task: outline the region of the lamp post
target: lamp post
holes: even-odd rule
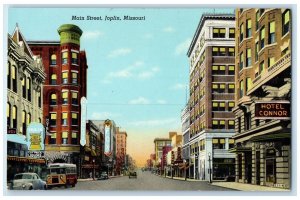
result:
[[[209,183],[212,183],[211,176],[211,154],[209,151],[208,155],[209,169]]]
[[[93,180],[95,180],[95,158],[93,158]]]
[[[186,160],[184,158],[183,162],[184,160],[184,171],[185,173],[184,172],[185,182],[187,179],[186,166]]]

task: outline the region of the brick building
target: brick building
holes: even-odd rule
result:
[[[189,99],[190,115],[190,137],[189,141],[190,149],[190,157],[189,161],[190,169],[189,173],[191,178],[205,180],[209,180],[208,169],[214,169],[212,173],[213,179],[223,179],[230,174],[234,174],[234,155],[227,150],[235,143],[231,138],[234,134],[234,114],[232,110],[234,106],[235,79],[234,81],[235,67],[235,16],[230,14],[204,14],[201,18],[187,53],[190,61],[190,95]],[[210,156],[212,162],[208,162]]]
[[[49,120],[48,135],[45,142],[46,156],[49,162],[65,162],[79,164],[80,140],[80,120],[81,112],[80,99],[87,96],[87,61],[85,51],[80,51],[80,38],[82,31],[78,26],[70,24],[64,24],[58,28],[58,33],[60,37],[60,41],[30,41],[28,43],[34,55],[41,55],[45,69],[45,71],[47,76],[44,87],[43,100],[43,112],[44,110],[43,121],[45,122]]]
[[[116,133],[116,170],[118,174],[121,174],[124,170],[126,166],[125,165],[125,157],[127,153],[127,133],[124,131],[120,131],[118,127],[117,129],[118,129]]]
[[[290,144],[291,132],[290,114],[281,119],[276,116],[259,116],[257,112],[260,108],[256,105],[287,105],[284,110],[289,112],[289,106],[291,95],[291,11],[288,9],[236,9],[236,66],[239,66],[236,72],[235,80],[236,90],[235,124],[236,134],[234,137],[235,141],[236,163],[236,181],[246,183],[276,187],[290,188],[291,164],[290,160],[291,148]],[[275,113],[276,109],[271,110]]]

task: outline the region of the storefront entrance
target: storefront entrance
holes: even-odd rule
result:
[[[260,185],[260,151],[256,151],[256,185]]]
[[[267,149],[266,154],[266,179],[267,185],[271,185],[276,183],[276,161],[275,157],[276,157],[275,149]]]

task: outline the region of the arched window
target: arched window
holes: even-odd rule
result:
[[[11,69],[11,73],[12,83],[12,87],[13,91],[17,93],[17,71],[15,66],[12,66]]]
[[[50,105],[56,105],[57,103],[57,96],[54,92],[52,95],[51,93],[50,100]]]
[[[42,99],[41,96],[41,92],[39,92],[38,95],[38,107],[41,108]]]
[[[56,85],[57,83],[57,75],[56,74],[52,74],[51,77],[51,83],[52,85]]]
[[[27,124],[28,126],[31,122],[31,114],[29,112],[27,115]]]
[[[50,60],[50,65],[56,65],[57,61],[56,63],[57,58],[55,54],[52,54]]]
[[[23,78],[21,82],[22,86],[22,97],[25,98],[26,98],[26,78]]]
[[[23,135],[26,135],[26,120],[27,122],[26,117],[26,111],[23,110],[22,113],[22,131]]]
[[[17,107],[15,106],[13,106],[12,112],[13,124],[13,128],[17,128]]]
[[[31,101],[31,79],[29,78],[27,78],[27,93],[28,101]]]
[[[11,121],[11,106],[8,102],[7,104],[7,125],[10,129]]]
[[[8,63],[7,68],[7,85],[8,89],[11,89],[11,76],[10,63]]]

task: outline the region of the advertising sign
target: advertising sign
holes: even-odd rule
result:
[[[108,156],[112,155],[111,154],[111,123],[108,121],[105,122],[104,130],[105,138],[105,142],[104,153]]]
[[[255,117],[259,119],[290,119],[290,102],[286,101],[272,101],[268,102],[256,102],[255,105]]]
[[[41,123],[31,122],[27,127],[27,134],[28,150],[31,151],[43,151],[44,149],[44,143],[45,131],[44,127]]]
[[[84,97],[82,97],[81,100],[81,131],[80,142],[81,146],[84,146],[86,143],[86,125],[87,115],[86,117],[87,113],[87,99]]]

